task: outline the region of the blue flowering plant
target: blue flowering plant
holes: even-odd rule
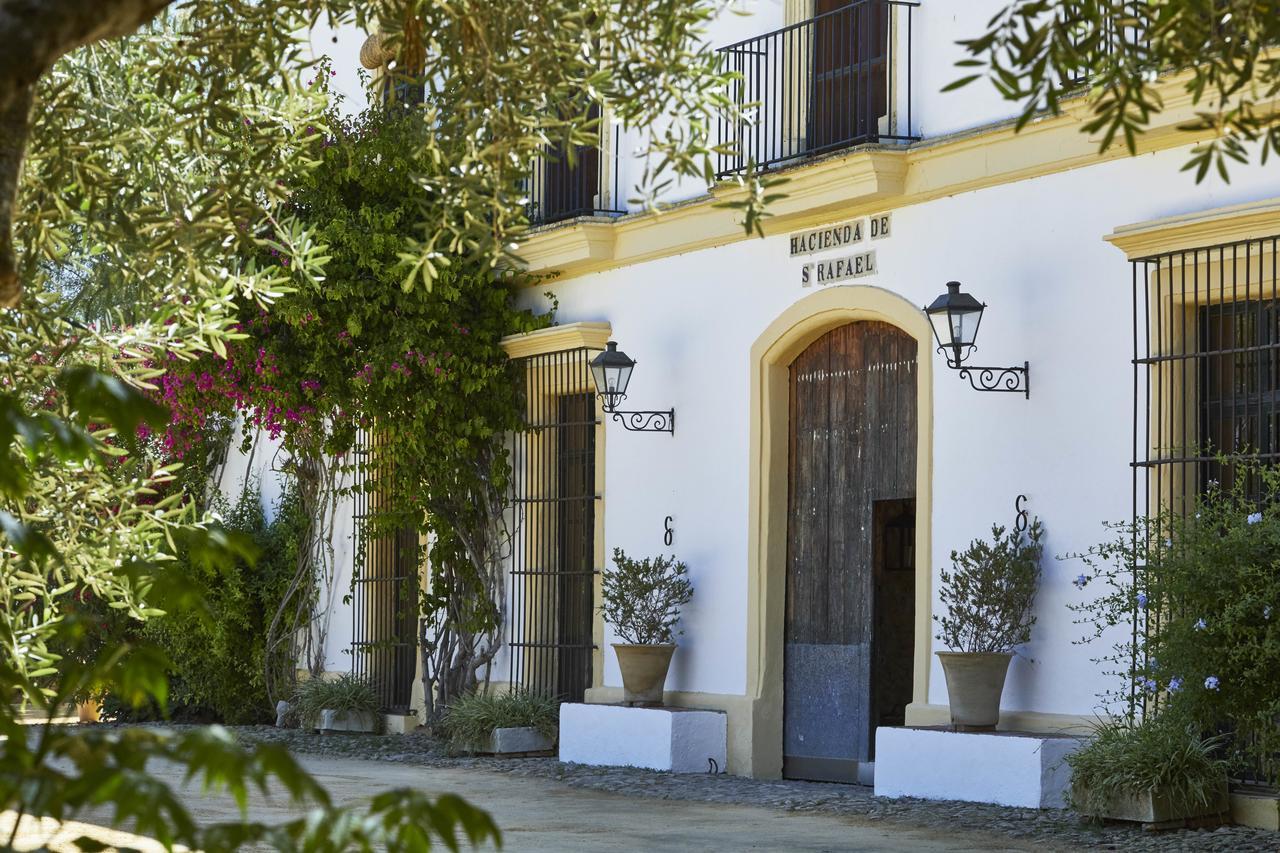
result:
[[[1108,648],[1098,658],[1118,680],[1102,698],[1110,711],[1123,706],[1130,723],[1153,711],[1170,714],[1201,731],[1231,733],[1223,747],[1236,768],[1274,784],[1280,781],[1280,574],[1280,468],[1237,464],[1229,483],[1210,482],[1203,493],[1187,501],[1185,512],[1167,512],[1134,524],[1110,525],[1116,538],[1077,556],[1086,568],[1071,582],[1078,588],[1077,623],[1088,627],[1080,642],[1102,642]]]

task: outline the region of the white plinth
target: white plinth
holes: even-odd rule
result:
[[[1064,808],[1070,783],[1070,770],[1064,757],[1079,748],[1083,741],[1076,737],[1007,732],[989,733],[966,733],[927,728],[881,727],[876,732],[875,789],[876,796],[972,801],[1031,808]]]
[[[566,703],[560,706],[559,757],[560,761],[603,766],[628,766],[681,773],[724,772],[727,764],[727,718],[723,712],[660,708],[636,708],[612,705]]]

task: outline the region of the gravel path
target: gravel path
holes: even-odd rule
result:
[[[792,781],[764,781],[724,775],[679,775],[629,768],[606,768],[562,763],[553,758],[504,759],[487,757],[450,757],[434,739],[422,734],[381,736],[361,735],[320,735],[307,731],[256,726],[233,728],[243,741],[280,743],[295,752],[458,769],[473,768],[519,776],[556,780],[573,787],[669,800],[760,806],[791,812],[835,815],[860,822],[892,824],[937,830],[955,829],[991,832],[1013,839],[1042,843],[1045,850],[1201,851],[1280,851],[1280,834],[1240,827],[1152,832],[1130,825],[1090,826],[1070,811],[1021,809],[960,802],[877,798],[865,787]]]

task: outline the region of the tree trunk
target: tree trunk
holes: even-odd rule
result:
[[[73,49],[102,40],[130,34],[152,19],[174,0],[0,0],[0,308],[17,305],[22,291],[11,233],[23,160],[29,136],[29,117],[36,85],[57,59]]]

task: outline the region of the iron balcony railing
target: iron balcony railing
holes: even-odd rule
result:
[[[572,161],[562,149],[553,148],[535,161],[528,183],[528,218],[531,225],[545,225],[582,216],[602,215],[615,216],[625,213],[618,201],[617,139],[611,156],[602,146],[588,145],[576,146]]]
[[[905,0],[858,0],[848,5],[776,31],[719,48],[724,69],[733,73],[727,97],[738,107],[739,115],[719,121],[719,142],[727,150],[719,156],[718,177],[744,172],[752,162],[761,170],[806,157],[867,143],[918,140],[911,132],[912,13],[919,4]]]

